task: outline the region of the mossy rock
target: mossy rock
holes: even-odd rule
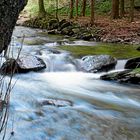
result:
[[[87,32],[81,35],[81,39],[88,41],[91,39],[92,39],[92,34]]]
[[[69,22],[65,22],[67,23],[63,23],[60,27],[60,31],[61,30],[70,26],[71,26],[73,25]]]
[[[140,57],[135,57],[137,58],[133,58],[129,59],[125,65],[125,69],[131,69],[140,68]]]
[[[80,28],[73,28],[72,30],[76,36],[77,33],[78,34],[80,34]]]
[[[137,50],[140,51],[140,45],[138,48],[137,46]]]
[[[61,25],[67,22],[67,20],[66,19],[62,19],[59,23],[59,27],[63,26]]]
[[[59,21],[56,19],[51,19],[48,23],[48,28],[49,30],[56,29],[59,27]]]
[[[140,84],[140,67],[139,69],[129,70],[125,70],[120,72],[116,72],[108,74],[106,74],[102,76],[101,77],[102,80],[109,80],[110,81],[111,80],[116,81],[122,83],[129,83],[136,84]]]
[[[35,18],[31,18],[31,19],[24,22],[23,25],[29,27],[37,28],[46,29],[48,28],[48,19],[44,17],[45,18],[41,18],[37,17]]]
[[[64,35],[72,36],[74,33],[71,28],[66,28],[68,27],[64,28],[61,30],[61,34]]]

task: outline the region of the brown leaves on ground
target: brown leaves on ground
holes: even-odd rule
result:
[[[110,37],[113,36],[115,37],[124,39],[125,38],[133,38],[140,39],[140,12],[138,12],[135,16],[134,22],[130,22],[128,16],[126,15],[127,16],[121,19],[119,19],[113,20],[109,18],[111,17],[107,16],[103,15],[104,16],[99,15],[97,16],[96,14],[95,22],[95,26],[102,30],[102,36],[106,36]],[[78,23],[82,26],[90,26],[90,17],[79,17],[74,20],[74,21]]]

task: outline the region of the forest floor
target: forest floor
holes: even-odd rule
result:
[[[137,12],[134,19],[134,22],[130,22],[128,17],[127,15],[123,18],[122,19],[118,19],[112,20],[109,16],[101,15],[96,16],[95,21],[95,26],[100,29],[102,30],[102,34],[103,36],[102,41],[105,42],[107,41],[105,40],[112,40],[116,41],[116,43],[120,41],[120,42],[125,40],[126,42],[130,42],[130,44],[140,44],[140,12]],[[90,17],[80,17],[73,20],[73,21],[84,26],[86,26],[90,25]]]

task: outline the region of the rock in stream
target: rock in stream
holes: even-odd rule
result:
[[[81,68],[88,72],[96,72],[107,71],[114,68],[117,63],[117,59],[109,55],[96,55],[92,56],[84,56],[81,60],[82,62],[81,66],[82,64]]]
[[[140,69],[136,69],[132,70],[126,70],[119,72],[115,72],[107,74],[104,75],[100,77],[102,80],[109,80],[110,81],[111,80],[123,83],[129,83],[136,84],[140,84]]]
[[[71,101],[62,99],[47,99],[43,101],[42,100],[41,105],[45,106],[43,105],[49,105],[59,107],[63,107],[72,106],[73,104]]]
[[[125,69],[131,69],[140,68],[140,57],[135,57],[137,58],[133,58],[129,59],[125,65]]]
[[[14,58],[9,59],[5,62],[3,64],[1,68],[1,73],[5,74],[18,73],[24,73],[32,71],[39,71],[46,68],[46,65],[44,61],[38,57],[34,56],[25,56],[21,57],[17,59],[12,59]]]

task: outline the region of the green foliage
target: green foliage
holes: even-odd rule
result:
[[[95,4],[95,8],[96,12],[101,13],[105,13],[110,11],[111,7],[111,0],[99,0],[101,1],[96,1]],[[31,16],[31,17],[36,16],[37,16],[38,12],[38,1],[36,0],[28,0],[28,3],[25,9]],[[69,13],[69,1],[63,0],[59,0],[59,7],[58,14],[61,15],[68,15]],[[56,10],[56,1],[54,0],[44,0],[44,2],[47,13],[50,13],[54,15]],[[90,3],[91,2],[87,1],[86,12],[86,16],[89,16],[90,14]],[[82,2],[82,0],[79,1],[79,6],[78,11],[79,15],[81,14]],[[74,7],[74,15],[76,15],[76,7]]]
[[[99,13],[106,13],[110,11],[111,9],[111,0],[101,0],[97,2],[95,6],[96,11]]]
[[[140,6],[140,0],[135,0],[135,5]]]
[[[60,48],[71,52],[73,55],[73,56],[77,57],[81,57],[85,55],[95,55],[106,54],[110,55],[119,59],[125,59],[129,58],[138,57],[140,56],[140,52],[136,50],[137,46],[127,45],[115,44],[117,45],[113,44],[98,44],[100,45],[92,46],[61,46]]]

